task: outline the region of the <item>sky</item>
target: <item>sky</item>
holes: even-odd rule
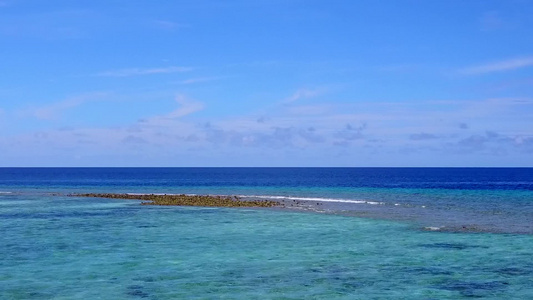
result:
[[[504,167],[533,167],[533,0],[396,0],[385,1],[363,0],[167,0],[153,1],[127,0],[0,0],[0,166],[9,167],[101,167],[289,166],[360,167]]]

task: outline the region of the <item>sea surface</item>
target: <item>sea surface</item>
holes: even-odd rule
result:
[[[533,168],[0,168],[0,299],[471,299],[533,299]],[[140,206],[141,201],[74,197],[69,195],[87,192],[236,195],[246,199],[267,199],[283,202],[287,208],[272,209]]]

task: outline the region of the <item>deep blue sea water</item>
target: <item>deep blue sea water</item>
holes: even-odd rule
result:
[[[388,299],[533,299],[533,169],[529,168],[0,168],[0,299]],[[138,201],[68,197],[67,194],[85,192],[174,193],[240,195],[246,198],[275,199],[286,203],[287,209],[245,209],[141,206]]]

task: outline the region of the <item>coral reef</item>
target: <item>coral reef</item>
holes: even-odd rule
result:
[[[70,196],[121,199],[142,200],[147,202],[140,203],[143,205],[160,205],[183,206],[195,206],[218,207],[277,207],[284,205],[276,201],[262,200],[243,200],[236,196],[225,196],[203,195],[188,195],[182,194],[178,195],[172,194],[126,194],[104,193],[87,193],[85,194],[74,194]]]

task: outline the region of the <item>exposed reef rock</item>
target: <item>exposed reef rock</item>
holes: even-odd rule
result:
[[[201,195],[187,195],[183,194],[179,195],[155,194],[125,194],[103,193],[88,193],[86,194],[73,194],[70,196],[83,197],[110,198],[115,199],[127,199],[149,201],[147,202],[142,202],[141,205],[159,205],[182,206],[194,206],[217,207],[274,207],[285,206],[277,201],[259,200],[242,200],[236,196],[223,196]]]

